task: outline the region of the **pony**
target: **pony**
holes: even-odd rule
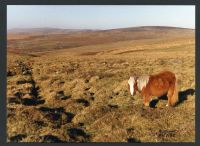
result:
[[[177,78],[175,74],[169,71],[164,71],[157,74],[150,75],[134,76],[130,76],[129,80],[128,81],[129,89],[132,96],[134,96],[137,91],[140,93],[143,98],[143,103],[145,106],[149,106],[149,105],[152,100],[152,96],[155,96],[160,97],[167,94],[168,102],[166,106],[175,106],[178,101],[177,80]]]

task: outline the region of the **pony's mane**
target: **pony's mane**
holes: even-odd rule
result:
[[[141,91],[143,87],[147,87],[146,86],[149,81],[149,76],[148,75],[144,75],[137,78],[137,86],[139,91]]]

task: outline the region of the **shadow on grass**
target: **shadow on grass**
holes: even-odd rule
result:
[[[77,99],[76,102],[84,105],[85,106],[89,106],[90,105],[89,101],[88,101],[84,99],[80,98],[81,99]]]
[[[22,139],[28,137],[24,134],[18,134],[18,135],[10,137],[10,141],[13,142],[20,142]]]
[[[152,108],[156,108],[156,104],[158,103],[159,99],[155,99],[151,101],[149,106]]]
[[[8,99],[8,103],[21,104],[28,106],[35,106],[40,104],[44,104],[45,102],[45,100],[39,100],[31,98],[23,98],[19,97],[21,98],[15,97],[9,97]]]
[[[65,112],[65,109],[63,107],[53,108],[45,107],[41,107],[38,109],[42,112],[46,113],[46,117],[51,120],[54,121],[59,121],[57,120],[63,121],[60,123],[64,124],[69,123],[71,122],[75,115],[74,114],[69,112]]]
[[[54,112],[52,113],[59,112],[57,113],[64,112],[65,111],[63,107],[54,108],[44,107],[40,107],[39,110],[43,112]]]
[[[127,142],[132,143],[141,143],[141,141],[136,139],[137,138],[129,138],[128,137]]]
[[[22,104],[28,106],[35,106],[40,104],[44,104],[45,102],[45,100],[39,100],[28,98],[23,98],[25,99],[21,99]]]
[[[88,139],[90,136],[89,135],[85,133],[85,131],[79,128],[71,128],[67,130],[68,134],[71,139],[78,140],[78,137],[83,137],[84,139]]]
[[[183,91],[181,91],[179,93],[179,103],[178,101],[177,105],[183,103],[186,99],[187,101],[187,97],[190,95],[194,95],[195,91],[195,90],[191,88]]]
[[[61,140],[56,136],[50,135],[47,135],[43,136],[43,141],[41,142],[46,143],[61,143],[65,142]]]
[[[58,99],[65,100],[71,98],[71,95],[66,96],[64,93],[64,91],[58,91],[56,94],[56,98]]]

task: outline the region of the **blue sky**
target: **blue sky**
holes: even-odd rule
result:
[[[93,5],[88,6],[84,5],[47,5],[12,5],[8,5],[7,8],[7,29],[16,28],[27,28],[50,27],[56,28],[77,29],[107,29],[120,28],[140,26],[171,26],[189,28],[195,28],[195,6],[139,6],[123,5],[119,6],[111,5],[110,6],[102,5],[97,6]]]

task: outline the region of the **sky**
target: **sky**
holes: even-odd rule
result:
[[[130,27],[145,26],[168,26],[188,28],[195,29],[195,6],[182,6],[184,5],[176,6],[163,6],[159,5],[155,6],[150,6],[118,5],[7,5],[7,29],[18,28],[31,28],[50,27],[54,28],[75,29],[109,29]]]

